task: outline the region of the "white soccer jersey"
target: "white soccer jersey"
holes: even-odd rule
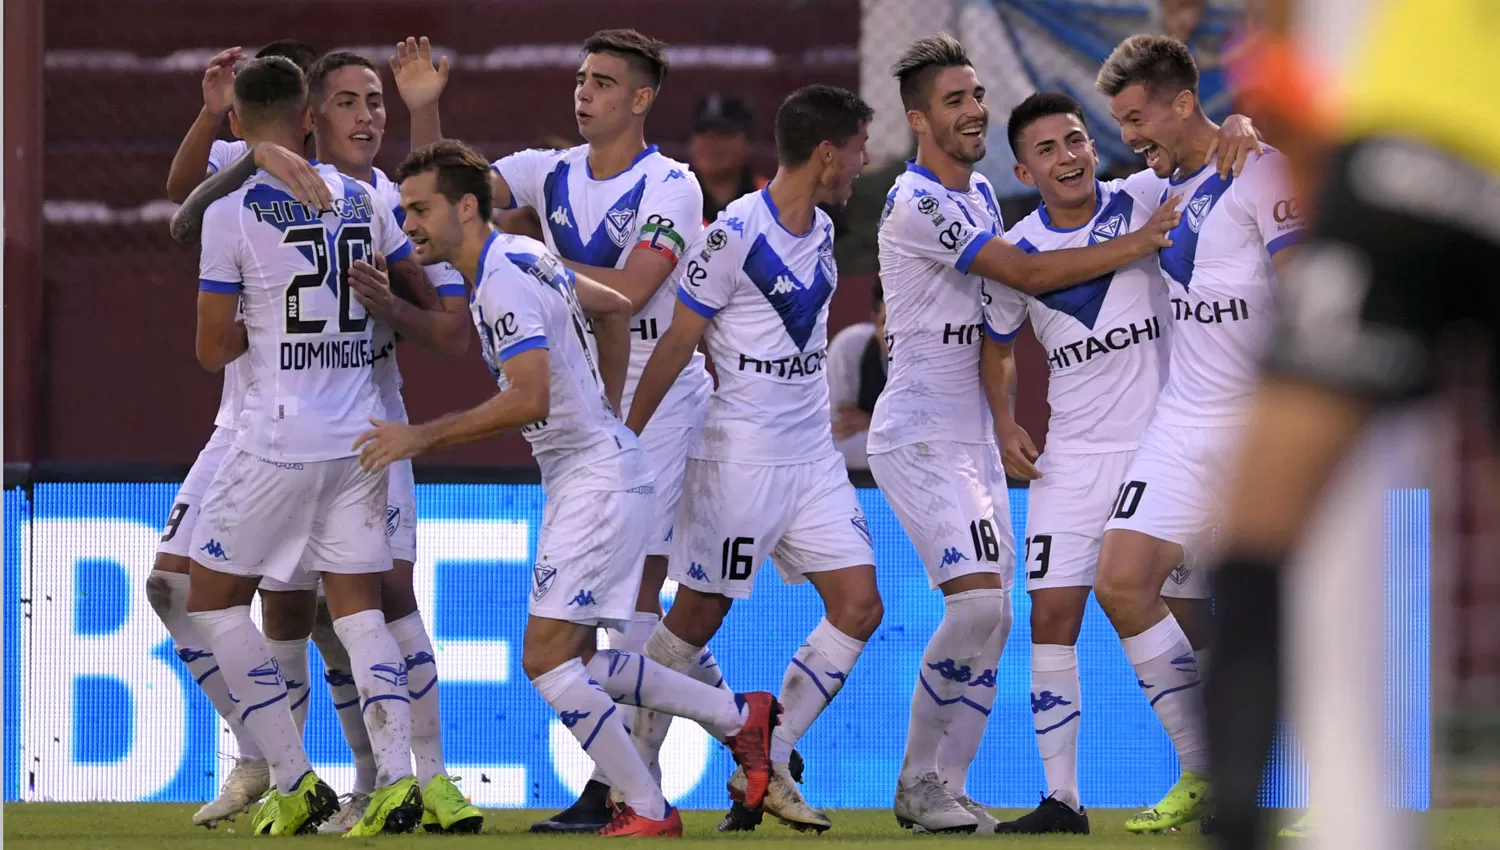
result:
[[[372,340],[375,361],[374,377],[385,411],[385,418],[405,422],[407,414],[401,393],[402,381],[396,358],[395,331],[383,322],[374,321]],[[462,297],[467,293],[461,273],[448,263],[440,263],[423,267],[424,271],[440,297]],[[379,169],[374,169],[372,185],[377,201],[390,210],[398,226],[404,225],[406,215],[400,204],[399,184],[394,183]]]
[[[709,402],[702,430],[690,451],[690,458],[770,465],[805,463],[834,454],[828,384],[824,375],[829,302],[837,284],[832,221],[819,209],[808,232],[795,235],[780,225],[770,192],[764,189],[734,200],[688,249],[688,259],[677,276],[677,297],[692,310],[712,320],[704,339],[717,368],[718,385]]]
[[[887,312],[886,335],[889,348],[889,378],[873,412],[867,450],[873,455],[917,442],[950,441],[965,443],[993,442],[993,425],[979,379],[979,357],[982,331],[980,278],[970,273],[970,266],[983,245],[1003,230],[991,185],[981,174],[973,173],[968,192],[949,190],[928,170],[910,161],[888,196],[878,235],[880,274]]]
[[[208,162],[207,174],[212,174],[217,172],[241,157],[249,150],[248,144],[242,140],[227,141],[215,139],[211,146]]]
[[[1148,257],[1090,281],[1034,298],[1004,286],[986,285],[985,332],[1000,342],[1012,340],[1029,314],[1036,335],[1047,355],[1049,417],[1047,450],[1075,454],[1131,451],[1152,415],[1166,374],[1168,350],[1163,331],[1170,330],[1167,290],[1154,257]],[[1043,205],[1005,234],[1007,239],[1028,252],[1082,248],[1116,238],[1141,227],[1159,203],[1160,180],[1147,171],[1127,179],[1097,184],[1097,211],[1088,224],[1069,230],[1055,229]]]
[[[540,149],[522,151],[500,159],[491,165],[511,188],[514,206],[534,208],[540,217],[547,247],[564,260],[604,268],[622,268],[633,249],[645,247],[678,263],[686,247],[702,230],[702,193],[697,179],[687,165],[661,154],[655,146],[648,146],[624,172],[604,180],[595,180],[588,165],[588,145],[560,151]],[[671,285],[665,282],[632,321],[631,358],[622,400],[623,412],[628,412],[640,377],[660,336],[669,326],[676,302]],[[696,352],[652,418],[661,427],[694,426],[712,385],[702,355]]]
[[[1157,404],[1160,421],[1195,427],[1236,426],[1252,392],[1256,367],[1274,326],[1277,277],[1270,256],[1302,239],[1302,224],[1284,156],[1273,150],[1249,161],[1240,176],[1223,180],[1211,162],[1183,181],[1172,181],[1163,187],[1161,197],[1181,196],[1182,220],[1170,235],[1174,245],[1159,252],[1160,267],[1171,287],[1171,374]]]
[[[637,446],[636,439],[608,403],[597,368],[597,353],[574,289],[574,274],[536,239],[496,232],[487,239],[476,273],[471,312],[480,336],[483,355],[502,391],[510,386],[503,370],[504,361],[526,351],[543,348],[549,352],[550,404],[547,418],[520,429],[530,444],[546,485],[575,470],[588,469]],[[613,483],[628,486],[647,482],[621,481]]]
[[[240,293],[250,342],[245,365],[247,381],[236,445],[245,451],[267,459],[289,462],[324,460],[355,455],[351,442],[368,427],[368,418],[383,413],[372,377],[371,321],[348,287],[347,268],[356,260],[370,258],[377,250],[396,262],[412,249],[388,209],[375,200],[371,186],[341,175],[330,166],[320,165],[318,169],[335,200],[334,211],[321,215],[295,201],[283,183],[259,171],[238,190],[210,205],[204,216],[199,287],[212,292]]]

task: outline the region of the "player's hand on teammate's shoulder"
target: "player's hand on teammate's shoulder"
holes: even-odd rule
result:
[[[1170,231],[1181,221],[1181,213],[1178,208],[1181,201],[1181,195],[1175,195],[1167,198],[1153,213],[1146,223],[1138,230],[1131,234],[1131,236],[1146,240],[1152,250],[1170,247],[1173,243],[1170,237]]]
[[[373,471],[379,471],[398,461],[414,457],[428,448],[424,428],[397,421],[371,419],[372,429],[361,433],[351,447],[360,451],[359,458],[362,468]]]
[[[377,252],[373,256],[373,265],[362,260],[355,261],[349,268],[348,277],[351,290],[358,301],[374,316],[383,317],[389,314],[396,296],[391,289],[386,261],[383,255]]]
[[[1218,154],[1218,171],[1221,177],[1240,176],[1252,153],[1258,156],[1264,153],[1264,147],[1257,130],[1248,117],[1236,114],[1226,119],[1211,145],[1207,155],[1211,161]]]
[[[1034,443],[1023,427],[1013,421],[1008,423],[996,423],[996,435],[1000,442],[1003,469],[1012,479],[1029,481],[1044,477],[1034,464],[1039,455]]]
[[[434,66],[429,39],[424,36],[419,39],[410,37],[396,45],[396,53],[391,57],[390,62],[399,94],[409,109],[415,110],[430,106],[437,102],[447,83],[449,72],[449,61],[447,57],[440,57],[439,62]]]
[[[205,110],[222,119],[229,112],[233,101],[233,89],[235,78],[235,65],[246,58],[241,47],[231,47],[215,55],[210,61],[203,77],[202,86]]]
[[[321,174],[301,155],[282,146],[268,142],[261,142],[254,147],[254,160],[257,167],[263,169],[285,184],[298,202],[323,212],[333,209],[333,201],[331,193]]]

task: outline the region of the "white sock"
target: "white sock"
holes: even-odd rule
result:
[[[794,747],[841,689],[863,650],[866,644],[841,632],[824,617],[810,634],[806,642],[795,653],[784,675],[779,699],[782,705],[781,721],[773,733],[770,754],[772,763],[787,763]]]
[[[905,785],[925,774],[937,772],[940,745],[950,733],[950,724],[963,713],[975,713],[978,709],[964,703],[965,697],[993,684],[993,663],[986,663],[990,640],[1004,620],[1008,594],[1002,589],[982,588],[944,596],[944,617],[926,645],[911,703],[909,727],[903,763],[899,779]]]
[[[1198,665],[1198,671],[1200,680],[1206,679],[1209,674],[1210,656],[1210,650],[1208,647],[1193,649]]]
[[[231,693],[238,691],[241,696],[236,701],[240,721],[252,735],[267,759],[272,778],[279,790],[288,794],[311,767],[292,717],[279,665],[262,635],[249,616],[250,606],[238,606],[214,611],[194,612],[189,615],[204,636],[219,662],[220,670]]]
[[[288,695],[288,699],[299,737],[302,739],[306,725],[310,696],[308,664],[307,638],[284,641],[267,639],[267,643],[280,665]]]
[[[352,674],[352,666],[347,652],[331,625],[320,620],[313,626],[312,639],[324,661],[326,682],[345,740],[353,754],[355,777],[352,789],[353,793],[368,794],[375,788],[377,772],[373,751],[365,725],[357,686]]]
[[[435,776],[446,774],[442,743],[437,671],[433,645],[420,613],[414,612],[387,625],[404,658],[407,670],[412,728],[411,743],[416,778],[423,789]]]
[[[677,672],[687,674],[701,681],[705,669],[696,661],[706,649],[686,642],[671,632],[665,623],[660,623],[647,639],[643,652],[646,658]],[[647,710],[638,712],[632,731],[632,738],[641,757],[656,778],[660,778],[660,752],[674,718],[671,714]]]
[[[147,581],[147,595],[149,603],[172,637],[177,655],[235,737],[240,759],[263,759],[259,747],[240,721],[239,715],[220,670],[216,657],[210,649],[207,640],[188,614],[186,607],[189,575],[152,569]]]
[[[649,819],[660,820],[666,817],[666,802],[659,787],[637,753],[617,714],[617,709],[610,697],[590,678],[581,660],[575,657],[532,681],[544,700],[556,711],[567,729],[607,775],[611,786],[623,795],[625,803],[638,814]]]
[[[1031,706],[1039,751],[1042,758],[1050,795],[1077,811],[1081,808],[1077,776],[1077,742],[1081,719],[1081,691],[1075,646],[1033,644],[1031,667]]]
[[[361,708],[377,766],[376,787],[384,787],[413,774],[411,766],[411,714],[407,674],[403,657],[379,610],[363,610],[334,621],[333,627],[350,656],[352,672],[361,696]]]
[[[979,672],[970,682],[959,703],[954,706],[954,715],[948,726],[948,734],[938,745],[937,768],[940,779],[955,796],[967,796],[966,779],[973,761],[981,745],[996,696],[996,671],[1012,626],[1012,601],[1007,591],[1003,599],[1003,612],[999,622],[988,638],[977,668]]]
[[[705,647],[699,650],[696,661],[686,672],[696,680],[715,687],[730,690],[727,684],[719,663],[710,650]]]
[[[1165,619],[1138,635],[1122,639],[1124,650],[1135,670],[1138,680],[1160,721],[1172,740],[1183,770],[1201,776],[1207,773],[1207,749],[1197,661],[1189,642],[1174,617],[1169,614]]]
[[[643,653],[646,642],[660,621],[660,616],[650,612],[636,612],[624,631],[611,628],[606,630],[608,648],[634,653]],[[645,711],[627,707],[624,711],[623,723],[632,734],[635,727],[644,720]],[[597,763],[590,780],[607,784],[608,780]],[[653,768],[653,775],[660,782],[659,768]]]
[[[707,685],[638,654],[611,649],[597,651],[586,666],[590,676],[616,702],[695,720],[717,738],[733,737],[743,728],[745,716],[737,696],[728,691]]]

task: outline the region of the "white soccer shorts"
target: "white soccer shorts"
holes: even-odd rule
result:
[[[655,480],[655,515],[646,554],[650,556],[670,556],[673,529],[678,505],[682,494],[688,450],[697,429],[692,427],[676,427],[654,428],[648,425],[639,436],[639,443]]]
[[[1096,454],[1064,454],[1046,451],[1036,464],[1043,477],[1030,483],[1028,516],[1025,541],[1025,561],[1028,591],[1056,587],[1093,587],[1104,530],[1136,452],[1128,451]],[[1162,595],[1171,597],[1201,599],[1210,597],[1206,575],[1183,564],[1163,584]]]
[[[627,488],[609,486],[603,477],[582,469],[549,486],[538,541],[529,605],[530,616],[623,630],[635,613],[645,556],[655,514],[655,487],[649,483]],[[636,450],[620,460],[637,473],[617,480],[648,480],[644,455]]]
[[[1230,486],[1229,474],[1242,431],[1235,428],[1198,428],[1154,423],[1148,426],[1116,496],[1106,529],[1127,529],[1183,546],[1190,564],[1200,559],[1217,523],[1224,488]]]
[[[389,542],[392,560],[415,562],[417,551],[417,524],[414,475],[411,460],[407,459],[392,464],[389,469],[388,503],[386,508],[385,529]]]
[[[236,431],[216,426],[207,443],[199,453],[177,493],[157,549],[158,554],[189,557],[194,528],[200,511],[204,494],[213,480],[223,459],[235,440]]]
[[[1007,482],[996,445],[933,441],[906,445],[869,457],[870,470],[913,544],[926,569],[930,586],[935,589],[954,578],[977,573],[999,574],[1007,591],[1014,584],[1015,550],[1011,525]]]
[[[757,572],[769,555],[786,584],[805,582],[807,575],[875,563],[869,528],[840,454],[832,451],[826,458],[799,464],[771,466],[688,458],[673,547],[669,562],[669,577],[695,590],[737,599],[750,597]]]
[[[205,495],[192,540],[191,555],[197,563],[212,570],[241,576],[273,579],[283,589],[310,589],[316,586],[319,572],[376,573],[391,569],[390,543],[386,531],[388,473],[363,470],[356,457],[310,462],[276,462],[233,448],[229,449]]]

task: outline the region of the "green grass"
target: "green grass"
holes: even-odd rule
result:
[[[125,850],[285,846],[282,839],[253,838],[243,833],[249,822],[242,816],[239,828],[231,823],[212,832],[191,826],[190,817],[197,806],[164,804],[31,804],[4,805],[4,840],[8,847],[43,848],[121,848]],[[923,848],[968,845],[977,841],[1009,847],[1076,847],[1091,850],[1144,850],[1206,847],[1195,826],[1176,834],[1133,836],[1123,833],[1122,824],[1131,812],[1120,810],[1091,810],[1092,836],[1020,837],[914,837],[897,827],[890,812],[882,810],[847,810],[831,812],[835,827],[823,836],[799,835],[775,823],[766,823],[754,834],[718,835],[712,831],[720,812],[685,812],[687,840],[670,845],[675,848],[707,847],[728,842],[748,842],[767,850],[833,844],[843,846],[910,841]],[[309,841],[317,846],[378,847],[387,850],[457,844],[462,846],[560,850],[600,839],[574,836],[530,836],[526,827],[543,813],[535,811],[488,810],[486,828],[482,836],[442,837],[419,834],[350,841],[328,835],[294,839],[300,846]],[[1457,850],[1500,847],[1500,809],[1462,809],[1439,812],[1434,817],[1435,847]]]

